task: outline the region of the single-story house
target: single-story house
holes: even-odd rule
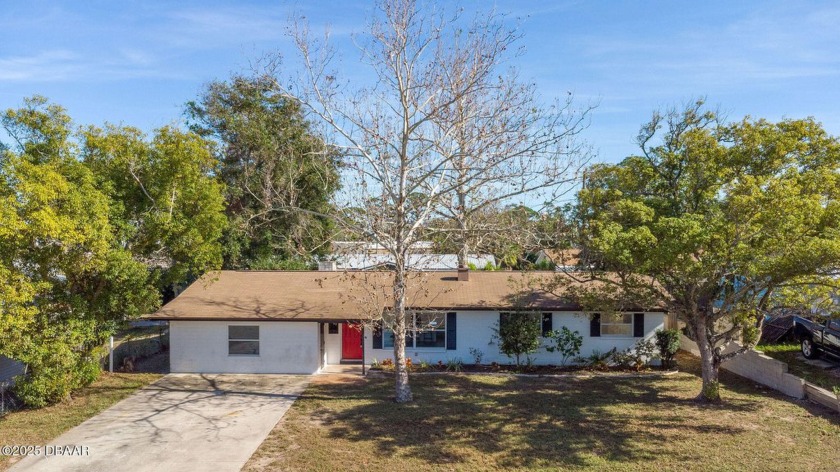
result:
[[[330,364],[370,362],[393,358],[393,333],[370,320],[380,316],[390,305],[392,273],[387,271],[359,272],[292,271],[220,271],[201,278],[147,319],[168,320],[170,335],[170,365],[172,372],[197,373],[313,373]],[[541,313],[540,321],[543,331],[558,330],[564,326],[583,335],[582,355],[632,347],[638,340],[652,337],[655,331],[664,327],[667,317],[662,309],[650,308],[610,314],[586,313],[563,297],[537,290],[522,288],[540,286],[540,280],[558,276],[556,272],[460,271],[411,272],[406,296],[411,307],[406,354],[415,362],[425,361],[431,363],[459,359],[465,363],[472,362],[471,348],[483,351],[483,362],[512,363],[493,342],[493,327],[507,316],[513,316],[524,303],[529,311]],[[559,355],[542,350],[532,357],[540,364],[558,364]]]

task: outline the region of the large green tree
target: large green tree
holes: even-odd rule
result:
[[[210,143],[196,134],[167,127],[156,130],[151,141],[137,128],[110,126],[103,128],[88,127],[82,134],[82,157],[85,164],[93,173],[98,187],[108,198],[110,220],[114,229],[116,241],[149,268],[156,284],[161,287],[182,284],[208,271],[220,268],[222,264],[222,246],[220,242],[227,223],[224,213],[224,187],[216,177],[217,166]]]
[[[2,122],[6,137],[0,153],[0,354],[26,363],[27,375],[16,383],[16,391],[27,404],[38,406],[65,398],[72,390],[95,379],[99,371],[99,349],[122,322],[155,309],[160,301],[160,287],[177,284],[222,265],[220,237],[226,224],[222,185],[217,181],[210,143],[195,134],[164,127],[149,141],[136,129],[110,126],[77,133],[65,110],[41,97],[28,98],[22,108],[4,112]]]
[[[718,373],[721,363],[752,348],[758,340],[765,314],[779,302],[790,303],[791,298],[778,296],[795,288],[809,288],[801,293],[833,289],[840,262],[840,144],[812,119],[772,122],[748,119],[725,125],[699,101],[680,110],[654,114],[652,120],[642,127],[638,139],[641,153],[614,165],[593,166],[579,195],[578,215],[584,244],[596,277],[619,285],[637,299],[659,302],[685,322],[701,353],[703,388],[698,400],[719,402]]]
[[[330,212],[330,199],[339,187],[338,161],[336,153],[314,134],[298,103],[281,95],[267,78],[235,76],[229,82],[211,82],[199,99],[188,103],[187,110],[193,130],[204,136],[213,138],[218,142],[217,155],[220,165],[219,176],[226,185],[227,214],[231,224],[224,238],[226,268],[297,268],[301,261],[308,261],[313,254],[328,252],[332,226],[330,219],[320,216]],[[287,211],[294,207],[299,211]]]
[[[40,97],[26,100],[24,108],[5,111],[1,123],[9,139],[0,156],[0,308],[0,354],[26,363],[28,375],[17,383],[16,391],[27,404],[38,406],[61,399],[73,389],[92,381],[100,371],[96,350],[124,317],[138,314],[154,307],[158,297],[153,287],[149,287],[145,267],[115,241],[109,219],[108,199],[98,189],[93,175],[78,159],[78,149],[72,140],[72,124],[64,110]]]

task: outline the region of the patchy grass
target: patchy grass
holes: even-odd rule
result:
[[[723,372],[724,405],[702,406],[692,401],[700,389],[696,359],[681,356],[681,367],[690,371],[670,376],[626,378],[521,378],[509,376],[416,376],[411,379],[416,402],[402,405],[392,403],[392,378],[364,378],[349,376],[319,376],[245,465],[246,471],[293,470],[490,470],[494,469],[599,470],[777,470],[787,468],[836,471],[840,436],[840,416],[810,403],[795,401],[756,386],[742,378]]]
[[[162,375],[146,373],[141,374],[103,373],[99,379],[89,386],[74,392],[72,398],[62,403],[39,409],[28,409],[10,413],[0,419],[0,445],[45,445],[65,431],[81,423],[128,396],[138,389],[158,379]],[[11,465],[11,457],[0,455],[0,470],[4,470]]]
[[[762,345],[755,348],[769,356],[784,362],[788,364],[789,373],[800,377],[811,383],[827,389],[830,391],[835,387],[840,388],[840,363],[838,363],[838,367],[830,371],[820,367],[809,365],[797,357],[800,356],[800,347],[798,343],[786,343],[784,344]],[[835,363],[839,361],[834,358],[824,358],[820,358]]]

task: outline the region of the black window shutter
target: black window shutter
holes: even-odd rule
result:
[[[383,337],[382,326],[381,322],[375,324],[373,328],[372,341],[372,345],[373,349],[383,349]]]
[[[634,313],[633,319],[633,323],[634,337],[644,337],[644,313]]]
[[[500,315],[499,322],[499,328],[501,331],[504,327],[507,321],[510,314],[506,312],[500,312],[499,317]]]
[[[590,325],[590,337],[601,337],[600,317],[599,313],[592,314]]]
[[[457,328],[457,316],[455,312],[448,312],[446,316],[446,350],[456,350],[457,348],[456,336]]]
[[[548,337],[553,329],[552,324],[552,313],[542,313],[542,337]]]

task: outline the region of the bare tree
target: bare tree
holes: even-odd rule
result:
[[[570,190],[590,157],[589,147],[577,136],[585,128],[592,105],[576,108],[571,93],[547,107],[542,106],[534,84],[521,82],[516,69],[509,69],[505,75],[484,74],[482,68],[487,66],[481,58],[456,63],[446,73],[455,90],[464,84],[473,83],[480,93],[454,97],[441,115],[436,143],[441,154],[453,156],[452,163],[453,171],[448,176],[447,185],[453,188],[451,197],[443,200],[439,212],[440,219],[450,224],[436,231],[446,235],[444,239],[458,248],[459,264],[465,266],[470,252],[486,251],[489,243],[496,246],[498,237],[508,239],[524,247],[538,239],[535,233],[503,216],[503,205],[521,204],[528,200],[531,205],[551,206]],[[499,44],[486,44],[484,48],[492,48]],[[485,24],[482,28],[493,28],[492,24]]]
[[[519,191],[507,191],[508,198],[545,186],[532,179],[536,168],[543,175],[557,176],[567,171],[548,149],[561,143],[555,132],[562,122],[558,111],[525,113],[522,108],[534,103],[533,86],[518,86],[515,76],[499,72],[519,35],[504,25],[503,17],[494,13],[480,14],[471,20],[463,18],[460,12],[448,13],[432,4],[422,11],[415,0],[380,1],[366,37],[356,38],[363,64],[371,70],[375,80],[368,86],[355,87],[349,82],[340,81],[332,67],[336,54],[326,37],[314,39],[303,20],[294,21],[290,30],[301,57],[301,73],[287,83],[274,75],[276,88],[300,103],[311,119],[322,127],[329,149],[342,155],[343,189],[335,203],[336,212],[330,215],[341,229],[363,240],[376,242],[389,252],[394,264],[393,277],[386,278],[390,308],[379,317],[394,333],[394,352],[396,372],[396,400],[403,403],[412,399],[406,367],[405,342],[410,305],[407,294],[423,290],[412,276],[408,256],[412,245],[422,236],[430,220],[451,206],[457,192],[475,194],[495,177],[512,176],[499,185],[509,185],[518,175]],[[476,136],[458,138],[477,122],[484,127]],[[492,106],[509,100],[512,105],[496,110]],[[483,199],[502,201],[499,191]],[[265,65],[272,71],[277,62],[270,60]]]

